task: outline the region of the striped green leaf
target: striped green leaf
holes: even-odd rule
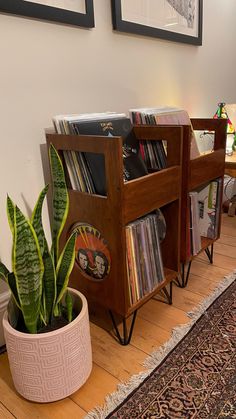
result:
[[[57,282],[57,299],[56,304],[58,304],[61,300],[66,290],[69,281],[69,277],[74,265],[75,257],[75,247],[76,233],[73,233],[69,238],[60,256],[56,270]]]
[[[7,306],[8,318],[9,322],[12,327],[16,329],[17,327],[20,316],[20,312],[21,313],[18,306],[16,305],[14,297],[11,294],[11,297],[9,301]]]
[[[19,300],[17,288],[16,283],[16,279],[14,273],[12,272],[7,275],[7,282],[12,294],[13,300],[14,298],[15,303],[19,309],[21,309],[21,305]]]
[[[42,191],[41,192],[39,196],[33,211],[31,218],[31,223],[37,236],[40,247],[41,253],[42,255],[44,251],[44,245],[46,240],[43,228],[42,221],[42,208],[44,200],[45,197],[48,191],[49,185],[46,185]]]
[[[71,295],[68,290],[67,290],[65,299],[67,312],[67,317],[69,324],[72,320],[73,308],[73,299]]]
[[[0,278],[1,278],[5,281],[7,281],[7,276],[9,273],[9,271],[5,265],[1,262],[0,263]]]
[[[42,257],[40,251],[39,244],[35,233],[29,221],[25,217],[18,207],[15,207],[14,216],[14,232],[13,255],[13,271],[15,276],[18,295],[22,312],[27,329],[31,333],[37,333],[37,325],[40,309],[42,290],[42,280],[44,269]]]
[[[48,323],[46,319],[46,301],[44,291],[42,291],[42,296],[40,310],[40,317],[38,323],[39,323],[38,327],[42,327],[42,323],[43,324],[46,326]]]
[[[43,283],[43,291],[45,299],[45,320],[47,324],[50,322],[52,317],[54,305],[56,301],[56,275],[53,258],[49,251],[47,243],[45,241],[45,245],[43,257],[44,268]]]
[[[7,213],[8,221],[12,234],[14,233],[14,208],[15,206],[13,202],[9,196],[7,196]]]
[[[63,166],[60,158],[56,150],[52,144],[50,144],[49,154],[51,171],[52,175],[53,189],[53,219],[52,238],[52,242],[54,258],[55,262],[59,261],[58,260],[59,254],[59,239],[67,218],[69,206],[69,201],[67,188],[65,178]]]

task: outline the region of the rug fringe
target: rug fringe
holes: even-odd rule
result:
[[[170,339],[159,348],[149,355],[144,362],[144,367],[153,369],[156,368],[171,351],[189,331],[196,322],[207,309],[226,288],[236,279],[236,269],[229,275],[225,276],[223,280],[217,285],[213,292],[200,303],[191,311],[186,314],[192,320],[188,323],[183,325],[179,325],[172,330],[172,335]]]
[[[235,269],[232,273],[224,277],[224,278],[218,285],[211,294],[207,297],[197,306],[191,311],[187,313],[188,317],[189,317],[193,320],[196,321],[216,299],[218,296],[222,294],[225,289],[227,289],[230,284],[233,283],[236,278],[236,271]]]
[[[159,348],[151,353],[144,362],[143,365],[147,370],[134,375],[126,382],[119,384],[116,391],[106,396],[104,405],[96,407],[87,414],[83,419],[105,419],[109,413],[110,413],[123,402],[126,397],[142,383],[163,360],[174,348],[189,331],[193,325],[201,316],[217,297],[232,283],[233,283],[236,278],[236,269],[230,275],[225,276],[223,280],[219,283],[210,296],[205,298],[203,302],[199,304],[196,308],[187,314],[191,320],[189,323],[175,327],[172,331],[171,338]]]

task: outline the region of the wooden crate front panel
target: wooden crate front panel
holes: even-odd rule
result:
[[[180,186],[181,182],[180,177],[181,175],[179,166],[170,168],[160,171],[129,182],[124,185],[124,190],[123,197],[124,201],[123,205],[124,211],[123,217],[125,225],[126,224],[145,214],[146,214],[178,198],[180,194]]]

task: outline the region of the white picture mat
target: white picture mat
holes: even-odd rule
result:
[[[122,20],[155,28],[166,30],[191,36],[198,36],[198,21],[199,15],[198,4],[198,0],[188,0],[194,9],[193,27],[189,27],[186,19],[178,13],[172,5],[166,0],[121,0]],[[177,4],[183,3],[187,0],[178,0]]]
[[[44,5],[65,10],[73,11],[74,12],[81,13],[85,14],[86,12],[85,4],[85,0],[33,0],[35,1],[29,0],[24,0],[22,1],[33,3]]]

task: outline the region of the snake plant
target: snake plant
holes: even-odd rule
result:
[[[75,233],[69,237],[63,249],[59,251],[59,240],[68,214],[69,200],[62,163],[55,147],[51,144],[49,150],[49,158],[52,177],[53,191],[53,218],[51,235],[52,241],[50,250],[47,242],[42,223],[42,210],[44,199],[48,191],[48,184],[44,187],[39,196],[30,219],[27,218],[8,196],[7,201],[7,216],[13,239],[12,252],[12,272],[10,272],[4,264],[0,261],[0,277],[7,281],[12,294],[12,302],[17,307],[24,322],[24,328],[30,333],[37,333],[42,327],[53,323],[65,311],[63,307],[66,305],[68,322],[72,317],[72,303],[70,295],[67,291],[69,277],[73,267],[75,258]],[[64,295],[65,303],[62,308],[62,299]]]

